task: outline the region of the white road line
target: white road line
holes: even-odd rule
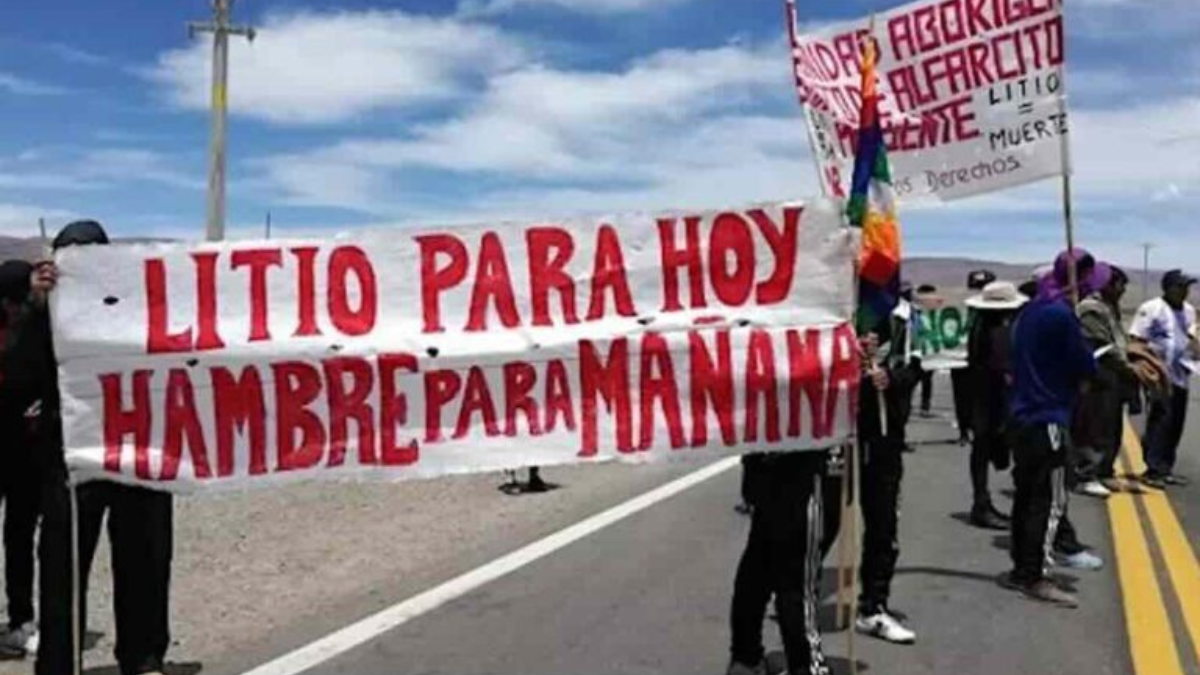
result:
[[[716,462],[568,527],[420,594],[399,603],[249,671],[243,675],[296,675],[353,649],[376,637],[571,544],[722,473],[739,464],[739,457],[729,457]]]

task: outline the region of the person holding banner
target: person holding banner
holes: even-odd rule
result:
[[[170,493],[99,481],[72,487],[65,462],[56,367],[47,301],[57,284],[57,271],[52,262],[40,265],[34,279],[35,302],[16,339],[25,376],[35,384],[41,399],[40,440],[43,522],[39,545],[41,633],[35,665],[35,675],[63,675],[75,671],[82,654],[76,648],[85,633],[87,580],[105,517],[111,546],[116,637],[115,655],[122,675],[138,675],[161,672],[169,643],[168,622],[170,574],[173,540],[173,501]],[[66,226],[52,242],[55,250],[71,246],[108,244],[108,235],[95,221],[80,221]],[[78,541],[72,543],[72,510],[77,514]],[[72,606],[77,582],[79,605]],[[73,548],[78,545],[78,560],[73,560]],[[75,493],[76,507],[72,506],[72,489]]]
[[[818,580],[822,560],[830,539],[823,534],[826,522],[824,489],[828,453],[824,451],[799,451],[780,453],[752,453],[744,456],[744,472],[753,485],[752,494],[748,495],[751,519],[750,534],[736,573],[731,612],[731,658],[727,675],[766,675],[769,671],[763,646],[762,628],[768,602],[774,597],[782,641],[790,673],[829,675],[817,626]]]
[[[35,538],[39,513],[38,504],[38,486],[29,410],[22,405],[19,393],[5,377],[11,365],[6,353],[4,367],[0,371],[0,433],[7,439],[6,447],[0,450],[0,499],[4,506],[3,541],[8,628],[0,635],[0,658],[20,658],[36,648],[37,634],[33,601],[35,565]],[[20,321],[30,295],[33,266],[24,261],[10,260],[0,266],[0,329],[5,333],[0,343],[7,346],[8,334]]]
[[[903,349],[896,346],[906,344],[908,323],[898,316],[881,326],[882,337],[877,333],[869,333],[863,343],[866,369],[861,383],[858,422],[859,444],[862,455],[860,483],[863,526],[862,557],[860,576],[862,587],[858,601],[856,628],[859,632],[897,644],[913,644],[917,635],[889,610],[890,590],[900,552],[898,522],[907,421],[911,413],[913,392],[920,380],[921,370],[918,362],[907,358]],[[880,342],[890,349],[880,350]]]
[[[973,378],[970,372],[970,355],[968,349],[968,368],[951,368],[950,373],[955,416],[955,423],[959,433],[959,446],[971,445],[974,432],[972,427],[974,411],[974,398]],[[980,294],[987,285],[997,280],[996,274],[986,268],[969,272],[967,280],[967,290]],[[968,336],[974,324],[974,313],[968,305],[966,324]]]
[[[1037,299],[1027,305],[1014,321],[1011,346],[1012,392],[1009,409],[1012,424],[1015,493],[1012,520],[1010,553],[1014,568],[1000,577],[999,584],[1039,601],[1070,607],[1079,605],[1076,596],[1058,586],[1048,575],[1048,563],[1054,559],[1054,548],[1076,543],[1064,516],[1067,498],[1065,471],[1069,442],[1069,424],[1082,386],[1096,371],[1095,359],[1085,343],[1080,323],[1070,304],[1070,266],[1076,266],[1080,290],[1085,289],[1095,261],[1084,251],[1060,254],[1053,273],[1041,282]],[[1059,533],[1060,524],[1066,525],[1071,534]],[[1077,553],[1084,558],[1088,554],[1082,548]]]

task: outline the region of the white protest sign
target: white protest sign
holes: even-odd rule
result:
[[[1008,188],[1062,173],[1067,127],[1065,98],[1062,0],[921,0],[876,15],[874,35],[877,43],[881,121],[896,193],[901,198],[955,199]],[[808,36],[796,34],[795,0],[787,0],[791,15],[792,60],[798,94],[805,109],[822,188],[827,196],[844,199],[850,190],[861,100],[860,45],[868,33],[868,19],[845,23]]]
[[[427,230],[380,230],[334,240],[201,244],[143,244],[67,248],[59,253],[61,280],[52,305],[68,467],[79,480],[105,479],[176,491],[265,485],[294,479],[398,479],[541,465],[617,460],[637,462],[771,450],[830,448],[848,437],[859,372],[853,329],[852,240],[834,204],[819,201],[730,209]]]

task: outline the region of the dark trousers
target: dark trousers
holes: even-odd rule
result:
[[[742,456],[741,461],[743,469],[741,488],[741,498],[744,505],[754,507],[761,498],[765,484],[769,478],[767,474],[759,469],[765,457],[763,453],[749,453]]]
[[[824,453],[803,453],[775,455],[746,469],[761,472],[765,478],[752,516],[749,537],[736,574],[731,612],[731,656],[734,661],[751,666],[758,664],[764,657],[762,629],[767,605],[773,594],[789,671],[793,673],[827,673],[817,622],[818,582],[821,562],[824,520]]]
[[[1012,580],[1024,584],[1032,584],[1044,578],[1047,573],[1060,520],[1065,510],[1067,495],[1064,472],[1068,439],[1066,427],[1050,424],[1018,425],[1014,432],[1013,442],[1015,495],[1013,508],[1010,556],[1013,563]]]
[[[1173,470],[1176,460],[1178,446],[1181,440],[1185,425],[1189,394],[1188,388],[1173,386],[1171,395],[1165,399],[1151,401],[1145,431],[1142,441],[1145,453],[1145,459],[1149,473],[1160,476],[1169,475]]]
[[[116,634],[115,655],[122,675],[133,675],[162,670],[169,641],[168,626],[170,569],[173,545],[172,517],[173,501],[170,494],[98,481],[77,487],[79,526],[79,636],[81,641],[86,629],[86,597],[89,573],[106,514],[112,561]],[[36,675],[61,675],[71,672],[79,653],[74,653],[71,615],[72,605],[71,526],[70,496],[61,471],[43,487],[43,523],[39,549],[41,634],[35,669]]]
[[[920,408],[923,413],[927,413],[931,411],[932,404],[934,371],[922,371],[920,382],[920,393],[921,399],[920,404]]]
[[[959,431],[961,437],[966,437],[974,431],[973,417],[972,412],[974,408],[974,383],[971,368],[957,368],[950,371],[951,375],[952,391],[955,415]]]
[[[863,521],[862,557],[860,575],[862,587],[859,599],[859,612],[867,616],[887,607],[891,585],[899,555],[898,522],[901,485],[903,474],[903,442],[898,442],[893,438],[879,438],[861,443],[863,451],[860,482],[860,498]]]
[[[4,506],[3,538],[8,622],[12,629],[34,620],[33,590],[34,584],[35,536],[39,512],[38,480],[32,453],[28,447],[11,447],[5,450],[6,454],[3,465],[0,469],[0,499]]]
[[[1070,464],[1068,487],[1102,478],[1111,478],[1114,474],[1113,466],[1121,446],[1124,424],[1124,393],[1119,376],[1102,366],[1099,370],[1091,388],[1081,397],[1077,406],[1071,434],[1072,442],[1069,455]]]

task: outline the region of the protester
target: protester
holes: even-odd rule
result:
[[[1041,282],[1038,297],[1026,306],[1015,320],[1010,351],[1013,385],[1010,407],[1013,430],[1014,481],[1016,489],[1012,518],[1011,556],[1014,568],[1000,578],[1001,584],[1037,600],[1074,607],[1078,599],[1048,576],[1047,563],[1052,560],[1052,548],[1066,506],[1065,465],[1071,416],[1081,387],[1095,371],[1095,360],[1085,344],[1080,324],[1070,305],[1070,266],[1075,266],[1083,290],[1095,264],[1089,253],[1077,250],[1074,255],[1064,252],[1056,262],[1054,272]]]
[[[111,550],[116,634],[115,656],[122,675],[137,675],[161,672],[168,644],[168,598],[172,547],[172,495],[108,482],[91,482],[76,486],[79,578],[72,578],[72,504],[63,451],[59,399],[47,301],[57,282],[57,270],[48,262],[39,266],[34,278],[34,302],[18,331],[10,353],[12,369],[30,406],[40,400],[39,443],[43,519],[39,548],[40,588],[40,638],[35,666],[36,675],[60,675],[73,672],[82,654],[75,650],[75,638],[85,635],[87,579],[106,515]],[[82,221],[69,224],[53,241],[55,250],[69,246],[108,244],[108,236],[98,222]],[[73,583],[79,583],[79,606],[72,611]],[[72,628],[72,613],[77,613],[79,623]]]
[[[932,418],[933,377],[935,372],[929,370],[923,370],[920,374],[920,415],[925,418]],[[935,305],[939,299],[937,297],[937,287],[931,284],[922,284],[916,290],[916,304],[920,307],[928,309]],[[919,315],[921,310],[917,310]]]
[[[974,395],[973,378],[967,368],[955,368],[950,370],[956,427],[959,433],[959,444],[963,446],[971,445],[973,436],[972,419],[974,412],[973,394]],[[967,279],[967,289],[978,294],[989,284],[996,280],[996,276],[991,270],[979,269],[969,273]],[[974,310],[968,306],[968,312],[966,321],[968,332],[973,324]],[[968,369],[970,365],[970,356],[968,352]]]
[[[1015,312],[1028,301],[1011,282],[994,281],[986,285],[980,294],[969,298],[966,303],[973,316],[968,342],[968,368],[959,370],[965,373],[959,386],[968,391],[972,410],[970,417],[973,434],[969,464],[974,502],[968,519],[971,524],[985,529],[1006,530],[1011,526],[1009,518],[994,506],[989,489],[989,463],[1001,470],[1009,468],[1010,452],[1007,435],[1009,420],[1008,404],[1010,388],[1009,335]]]
[[[26,409],[18,401],[0,368],[0,434],[7,440],[0,452],[0,500],[4,505],[3,542],[8,625],[0,636],[0,658],[19,658],[36,649],[37,637],[33,599],[35,563],[35,538],[38,515],[38,480]],[[8,331],[19,321],[30,295],[33,266],[25,261],[11,260],[0,265],[0,329],[4,334],[0,339],[0,345],[7,345]]]
[[[1092,285],[1096,290],[1082,301],[1077,310],[1088,346],[1098,356],[1096,376],[1081,397],[1075,415],[1072,432],[1072,472],[1075,477],[1077,493],[1105,499],[1121,487],[1115,481],[1114,464],[1120,449],[1124,423],[1124,401],[1138,377],[1129,360],[1127,352],[1128,341],[1120,322],[1120,301],[1126,290],[1128,277],[1121,269],[1099,262],[1093,274]]]
[[[821,562],[830,538],[825,535],[825,500],[823,493],[828,456],[827,452],[793,452],[746,455],[755,458],[744,464],[744,470],[754,488],[750,495],[751,515],[750,533],[736,574],[731,613],[731,659],[727,675],[766,675],[768,671],[763,644],[762,628],[768,602],[774,597],[780,632],[790,674],[828,675],[817,622],[818,582]]]
[[[903,454],[906,443],[906,424],[911,412],[913,391],[921,376],[920,364],[912,360],[905,346],[908,340],[908,322],[894,316],[892,322],[884,322],[881,329],[886,335],[869,334],[864,342],[864,351],[868,360],[860,390],[858,425],[859,442],[862,453],[860,489],[862,514],[864,526],[861,571],[862,590],[858,602],[856,625],[858,631],[893,643],[908,644],[915,642],[916,636],[889,608],[890,588],[899,554],[898,514],[903,467]],[[888,344],[887,355],[879,363],[877,346],[881,341]]]
[[[1141,479],[1145,484],[1161,489],[1168,485],[1182,486],[1188,484],[1188,479],[1174,472],[1178,447],[1185,426],[1189,392],[1189,380],[1196,368],[1196,362],[1200,357],[1200,343],[1197,339],[1196,308],[1186,300],[1196,279],[1175,268],[1162,277],[1162,297],[1145,302],[1139,309],[1130,328],[1131,335],[1148,344],[1167,365],[1171,387],[1169,396],[1152,399],[1142,440],[1147,468]]]

